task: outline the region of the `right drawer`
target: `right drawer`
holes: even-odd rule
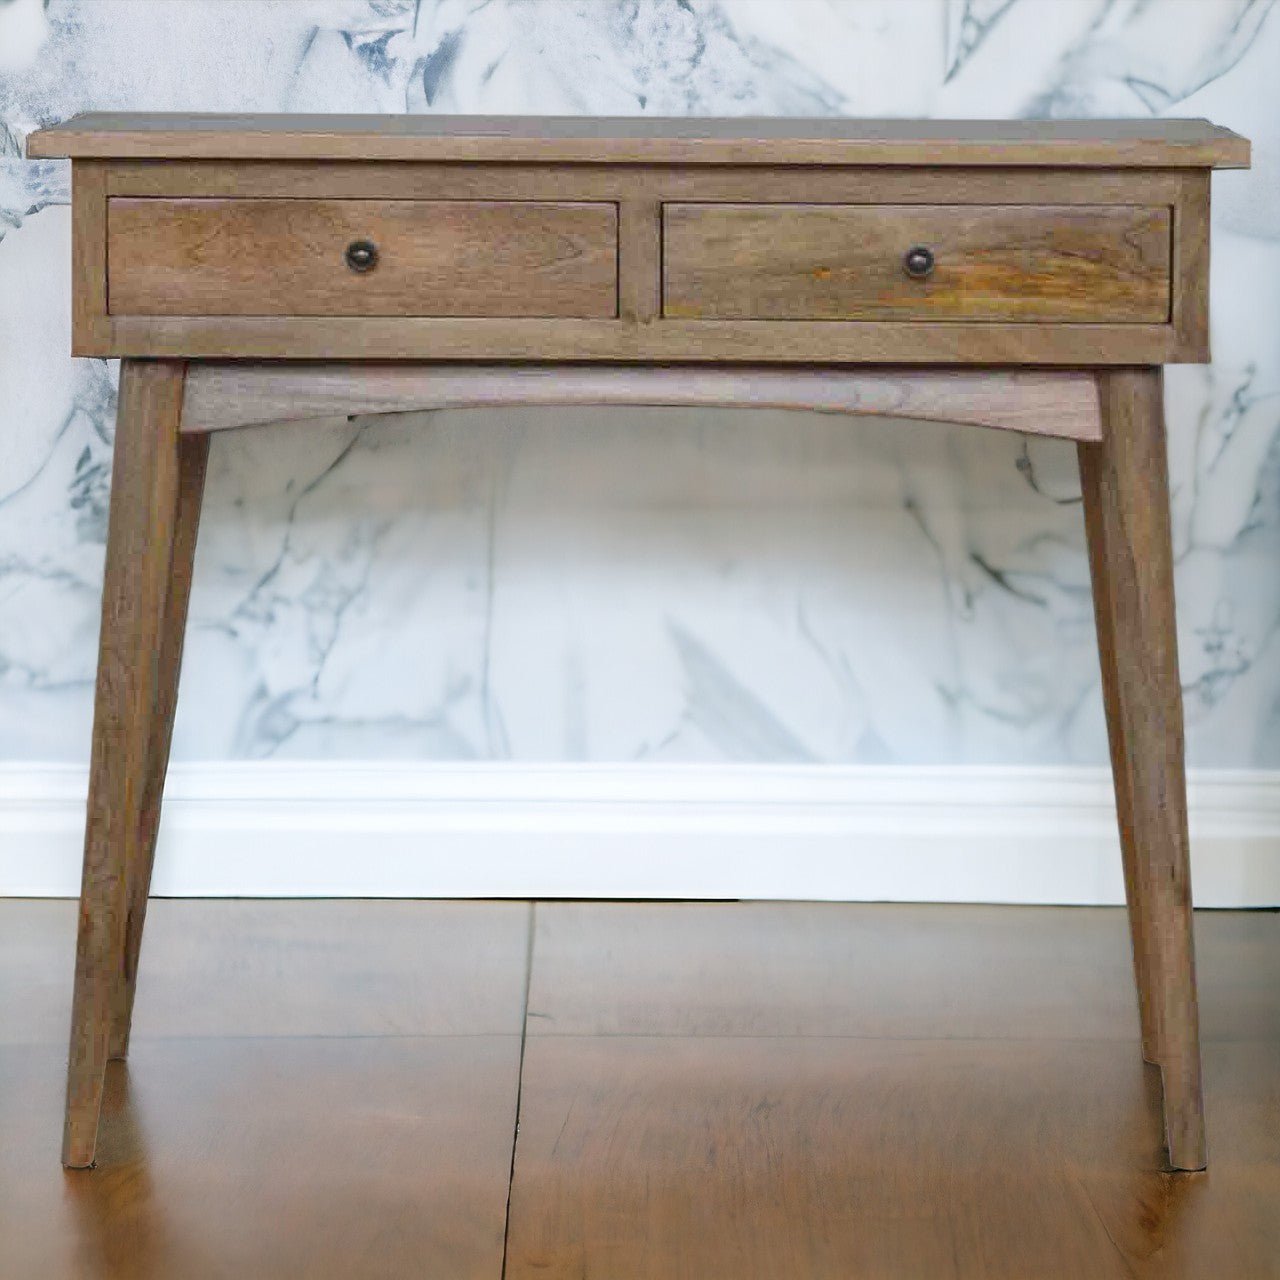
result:
[[[1170,317],[1171,213],[1167,206],[1111,205],[895,205],[667,203],[663,207],[663,315],[690,319],[1098,322],[1165,323]]]

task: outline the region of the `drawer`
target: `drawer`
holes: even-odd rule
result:
[[[322,199],[184,199],[115,197],[109,200],[107,214],[108,312],[119,315],[611,317],[617,314],[617,211],[611,202],[579,202]],[[354,267],[346,260],[350,245],[374,245],[372,264],[353,251]]]
[[[663,313],[666,317],[700,319],[1006,321],[1164,323],[1170,316],[1171,217],[1169,207],[1129,205],[1051,206],[766,204],[669,203],[663,206]],[[933,266],[921,279],[905,270],[906,252],[919,245],[931,251]]]

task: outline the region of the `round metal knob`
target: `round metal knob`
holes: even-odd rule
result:
[[[370,240],[358,240],[351,243],[345,251],[345,260],[349,268],[358,272],[368,272],[376,266],[378,261],[378,247]]]
[[[924,279],[933,272],[935,265],[935,257],[933,251],[927,247],[918,245],[909,249],[904,256],[903,262],[906,273],[914,279]]]

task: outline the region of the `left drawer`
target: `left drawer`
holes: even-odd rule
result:
[[[617,315],[617,206],[608,202],[112,197],[107,204],[107,311],[114,315],[570,317],[605,318]]]

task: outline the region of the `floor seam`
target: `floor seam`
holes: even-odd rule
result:
[[[529,1005],[533,964],[537,901],[533,900],[529,904],[525,983],[523,1007],[521,1021],[519,1060],[517,1077],[515,1114],[504,1221],[503,1243],[500,1278],[506,1280],[508,1259],[513,1189],[520,1124],[525,1056],[528,1039]]]

